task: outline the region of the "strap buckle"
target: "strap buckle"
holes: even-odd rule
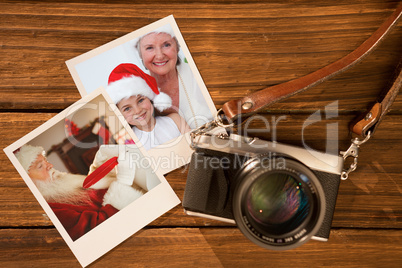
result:
[[[349,167],[348,169],[343,171],[341,175],[341,180],[346,180],[351,172],[355,171],[357,167],[359,152],[359,147],[370,139],[371,135],[371,134],[370,130],[364,140],[360,140],[357,137],[351,140],[351,144],[349,148],[345,151],[341,151],[340,153],[343,157],[344,161],[345,160],[349,157],[353,157],[353,162]]]
[[[219,129],[219,137],[224,137],[228,136],[225,132],[224,130],[230,128],[234,126],[234,123],[228,124],[224,124],[223,119],[224,114],[221,108],[217,112],[213,121],[208,122],[194,130],[190,133],[191,143],[190,147],[194,149],[196,147],[195,144],[195,140],[198,136],[203,135],[212,135],[212,131],[215,129]]]

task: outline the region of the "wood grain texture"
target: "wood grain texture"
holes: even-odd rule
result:
[[[395,153],[402,151],[402,142],[398,135],[402,126],[399,114],[386,117],[374,139],[361,148],[361,154],[357,172],[352,174],[348,180],[341,183],[333,223],[333,227],[361,227],[368,228],[372,227],[385,228],[402,228],[402,211],[400,205],[402,201],[402,168],[399,157],[394,157]],[[298,146],[309,145],[314,149],[324,151],[337,141],[340,148],[346,149],[348,145],[347,124],[353,117],[341,115],[336,119],[340,135],[337,140],[331,140],[328,144],[325,140],[327,134],[322,131],[331,120],[316,123],[306,128],[304,132],[304,140],[301,140],[299,132],[308,115],[288,115],[266,114],[264,118],[268,121],[258,120],[250,123],[250,135],[257,136],[271,141],[274,130],[277,141]],[[50,226],[51,222],[44,215],[43,211],[27,187],[7,158],[5,154],[1,151],[0,160],[4,163],[10,163],[0,168],[1,186],[0,191],[3,201],[0,205],[0,212],[3,216],[0,220],[0,226],[26,227],[31,226]],[[4,147],[21,137],[56,114],[48,113],[37,114],[29,113],[8,114],[2,113],[0,117],[0,126],[6,138],[0,141],[0,145]],[[220,222],[185,216],[180,205],[155,221],[150,226],[216,226],[226,225]],[[187,168],[183,167],[166,175],[166,178],[182,201],[187,175]],[[273,122],[281,116],[276,129],[272,128]],[[29,126],[25,122],[30,122]]]
[[[365,41],[402,1],[394,0],[348,0],[328,1],[297,0],[281,1],[237,1],[209,0],[205,1],[157,0],[147,3],[135,0],[129,1],[72,1],[52,0],[18,1],[0,1],[0,147],[4,148],[42,124],[79,99],[80,95],[65,65],[65,61],[113,40],[166,16],[173,14],[215,104],[218,109],[228,100],[242,97],[265,87],[288,81],[312,72],[346,55]],[[341,183],[329,242],[311,241],[299,248],[285,252],[268,251],[250,243],[235,226],[217,221],[185,216],[181,204],[165,214],[94,263],[93,267],[127,266],[132,267],[269,267],[399,267],[402,262],[402,166],[400,162],[402,147],[402,98],[399,94],[391,111],[380,126],[374,138],[362,146],[357,171]],[[301,146],[306,144],[316,150],[346,149],[349,143],[348,124],[358,113],[365,110],[383,88],[388,85],[396,65],[402,57],[402,22],[399,22],[389,36],[365,60],[346,72],[291,98],[274,105],[262,113],[261,118],[250,122],[248,134],[261,138]],[[1,267],[79,267],[77,261],[5,154],[1,151],[0,186],[0,263]],[[167,174],[166,178],[178,196],[182,200],[188,170],[184,167]],[[336,116],[325,119],[324,108],[335,102],[339,110]],[[303,128],[312,114],[320,109],[323,120]],[[337,130],[331,132],[327,143],[327,127],[336,123]]]
[[[174,14],[188,46],[214,100],[218,106],[234,97],[241,97],[246,93],[293,79],[312,72],[342,57],[353,50],[374,32],[396,6],[396,2],[382,3],[378,2],[368,3],[339,4],[334,6],[315,4],[307,6],[302,3],[288,4],[235,3],[223,5],[217,4],[193,4],[173,3],[151,8],[146,4],[125,5],[121,4],[105,4],[101,7],[92,3],[20,3],[0,3],[1,10],[0,37],[3,53],[3,66],[8,66],[0,75],[0,89],[4,96],[0,104],[1,109],[65,108],[80,97],[65,65],[65,61],[106,43],[164,16]],[[324,98],[348,95],[348,100],[340,108],[345,111],[350,107],[364,109],[364,104],[371,100],[390,78],[390,74],[402,53],[398,44],[402,43],[402,32],[400,24],[368,59],[344,75],[332,78],[336,81],[326,83],[276,106],[291,110],[300,99],[316,108],[323,103],[311,101],[318,94],[323,93]],[[19,99],[13,98],[13,90],[19,90]],[[28,61],[28,64],[14,64]],[[306,109],[300,106],[296,109]]]
[[[257,246],[248,241],[236,228],[161,228],[157,229],[144,229],[128,239],[119,246],[93,263],[90,267],[108,267],[118,265],[128,267],[204,267],[208,266],[217,267],[278,267],[389,267],[398,267],[401,261],[402,239],[401,233],[394,230],[375,230],[333,229],[330,234],[331,240],[327,242],[310,241],[301,247],[290,251],[272,251],[262,250]],[[24,267],[29,259],[29,267],[80,267],[69,249],[56,231],[47,229],[41,230],[34,229],[30,230],[0,230],[0,248],[2,252],[0,261],[4,267]]]

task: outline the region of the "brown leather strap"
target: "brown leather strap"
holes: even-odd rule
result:
[[[365,42],[352,52],[339,60],[303,77],[263,89],[249,95],[241,99],[228,101],[223,105],[222,110],[226,121],[233,122],[241,116],[242,120],[261,110],[269,105],[273,104],[318,84],[343,71],[351,67],[362,60],[367,55],[372,51],[396,23],[401,16],[402,12],[402,4],[400,4],[392,14]]]
[[[385,115],[389,112],[391,106],[399,92],[402,85],[402,60],[396,69],[396,75],[391,87],[387,88],[374,105],[364,113],[359,116],[351,123],[350,128],[351,132],[366,138],[370,131],[370,135],[374,133],[380,123]]]

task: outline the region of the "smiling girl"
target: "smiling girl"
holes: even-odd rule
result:
[[[159,92],[155,78],[144,73],[138,66],[129,63],[125,63],[117,66],[110,74],[108,84],[107,91],[109,95],[115,103],[127,122],[131,125],[134,132],[146,150],[165,143],[191,130],[184,119],[177,113],[171,113],[165,117],[157,114],[172,106],[172,100],[166,93]]]

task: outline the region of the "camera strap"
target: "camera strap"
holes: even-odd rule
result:
[[[305,90],[323,82],[332,77],[350,68],[359,62],[374,50],[396,24],[400,18],[402,13],[402,4],[400,4],[387,20],[362,44],[352,52],[340,59],[314,72],[299,78],[283,83],[262,89],[240,99],[227,101],[217,115],[217,121],[230,123],[226,126],[235,126],[234,121],[241,122],[250,116],[275,103],[290,97]],[[351,128],[352,132],[364,138],[373,133],[385,115],[389,110],[400,89],[402,81],[401,74],[401,64],[399,64],[396,78],[392,86],[387,90],[385,94],[381,94],[376,103],[366,112],[353,121]]]
[[[357,137],[351,140],[351,144],[347,151],[341,152],[341,154],[345,160],[349,157],[353,157],[353,161],[350,165],[348,169],[343,171],[341,177],[345,181],[348,177],[349,173],[353,172],[357,168],[357,164],[359,149],[359,147],[369,139],[377,128],[379,124],[383,118],[388,112],[402,85],[402,60],[398,65],[396,69],[396,75],[394,80],[391,86],[382,92],[379,96],[376,102],[372,105],[370,109],[360,115],[354,120],[350,123],[350,131],[355,134],[364,138],[361,140]]]
[[[376,102],[365,112],[360,115],[354,120],[351,122],[350,127],[351,132],[355,133],[355,134],[365,138],[369,135],[374,133],[382,119],[387,114],[391,107],[402,85],[402,60],[398,65],[396,69],[396,74],[394,78],[393,82],[390,87],[383,91],[378,97]]]
[[[402,4],[400,4],[387,20],[362,44],[352,52],[340,59],[312,73],[296,79],[277,85],[268,87],[253,93],[240,99],[227,101],[217,113],[215,120],[208,123],[195,130],[191,133],[192,143],[191,147],[194,147],[194,140],[196,136],[205,134],[211,132],[215,127],[230,128],[242,123],[250,116],[275,103],[290,97],[316,85],[350,68],[359,62],[374,50],[396,24],[400,18],[402,13]],[[381,93],[374,105],[351,122],[350,127],[351,132],[359,136],[353,139],[349,148],[345,151],[340,153],[345,160],[351,156],[353,160],[348,169],[343,171],[341,177],[344,180],[348,178],[349,173],[356,169],[358,156],[359,146],[366,142],[374,132],[383,118],[388,112],[402,85],[402,60],[396,69],[396,77],[391,86]],[[227,135],[221,133],[218,135]]]

